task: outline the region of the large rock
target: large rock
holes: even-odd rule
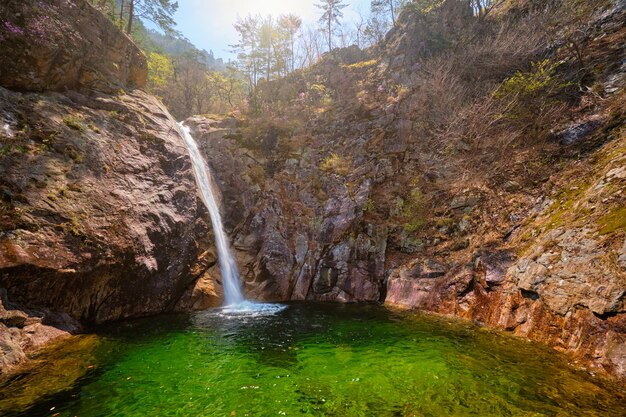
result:
[[[118,96],[71,93],[23,94],[0,89],[0,117],[5,126],[1,139],[0,177],[0,287],[6,288],[10,299],[27,307],[42,307],[66,313],[81,321],[98,323],[109,320],[157,313],[173,309],[178,300],[204,271],[196,266],[200,254],[209,247],[207,225],[202,219],[206,212],[198,197],[189,157],[175,122],[158,100],[140,91]]]
[[[50,342],[70,335],[80,330],[80,324],[64,313],[55,313],[45,309],[41,310],[29,310],[23,311],[14,304],[9,302],[5,289],[0,289],[0,375],[8,373],[27,358],[27,352],[41,348]]]
[[[0,6],[0,54],[3,58],[0,62],[0,85],[10,89],[25,91],[63,91],[67,89],[87,88],[110,92],[123,88],[144,87],[147,77],[147,62],[141,50],[106,17],[84,0],[50,0],[42,1],[4,0]]]

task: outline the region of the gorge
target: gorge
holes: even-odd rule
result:
[[[87,0],[7,1],[0,6],[0,54],[0,102],[0,414],[17,415],[447,415],[624,415],[626,364],[626,258],[625,1],[513,0],[494,3],[488,14],[477,13],[463,0],[446,0],[424,9],[418,0],[403,9],[384,38],[370,48],[334,48],[309,66],[262,79],[226,114],[186,114],[162,81],[153,50],[147,54],[104,13]]]

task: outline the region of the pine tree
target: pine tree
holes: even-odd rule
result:
[[[395,26],[397,15],[398,10],[408,2],[405,0],[372,0],[371,5],[371,10],[373,15],[386,15],[391,19],[391,23]]]
[[[120,25],[123,20],[125,11],[127,15],[127,22],[126,33],[131,35],[133,26],[134,19],[139,18],[143,18],[151,21],[155,23],[166,32],[175,33],[174,27],[175,22],[172,16],[178,8],[178,2],[173,2],[170,0],[126,0],[126,12],[125,9],[125,1],[122,0],[120,7]]]
[[[350,5],[343,3],[343,0],[322,0],[321,4],[317,4],[315,6],[325,11],[319,19],[319,21],[323,26],[323,31],[327,34],[329,52],[332,50],[332,46],[333,24],[340,24],[339,19],[343,17],[342,9]]]

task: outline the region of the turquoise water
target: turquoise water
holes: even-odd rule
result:
[[[54,372],[42,366],[23,377],[4,386],[0,398],[0,411],[13,416],[263,416],[626,416],[624,397],[590,376],[569,366],[565,357],[535,344],[468,324],[435,317],[390,311],[379,306],[363,305],[290,304],[283,311],[267,316],[230,316],[215,310],[186,315],[163,316],[118,324],[103,330],[79,348],[73,341],[42,363],[64,361]],[[52,373],[73,375],[71,367],[79,369],[79,375],[64,386],[59,375],[50,383]],[[43,385],[43,389],[31,389],[38,384]]]

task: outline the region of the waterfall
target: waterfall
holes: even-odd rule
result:
[[[211,181],[210,172],[203,157],[200,152],[195,141],[190,132],[190,128],[184,125],[180,121],[179,126],[185,143],[190,155],[197,184],[201,194],[202,200],[209,211],[215,238],[223,284],[224,292],[225,305],[230,306],[239,304],[245,301],[242,293],[237,266],[231,253],[227,237],[224,230],[220,213],[212,186],[213,182]]]

